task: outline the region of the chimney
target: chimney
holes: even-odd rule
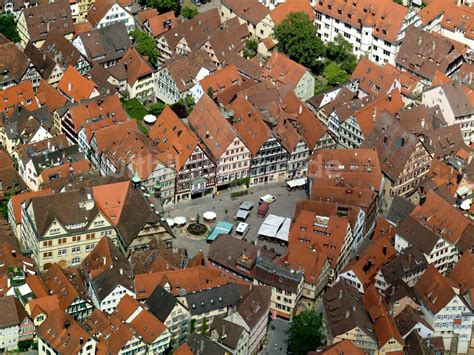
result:
[[[11,250],[11,255],[14,257],[16,257],[16,250],[14,249]]]
[[[372,118],[374,123],[375,123],[376,115],[377,117],[377,110],[376,106],[373,110]]]
[[[80,345],[83,345],[84,341],[84,338],[82,337],[80,337],[79,341]]]

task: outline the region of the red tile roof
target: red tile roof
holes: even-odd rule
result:
[[[292,60],[284,54],[274,51],[263,68],[261,73],[260,80],[265,80],[270,79],[274,82],[281,84],[290,84],[292,87],[294,89],[308,69],[302,65]]]
[[[138,80],[145,76],[153,73],[153,69],[151,65],[131,46],[118,63],[124,66],[127,77],[127,82],[133,86],[136,82]]]
[[[45,80],[41,79],[37,92],[37,96],[38,100],[42,106],[47,106],[49,112],[53,112],[62,107],[66,104],[67,98],[61,94]]]
[[[428,267],[414,287],[418,295],[423,303],[433,314],[437,314],[439,312],[455,297],[455,293],[444,277],[438,272],[433,264],[429,264]]]
[[[16,85],[0,91],[0,111],[4,112],[7,117],[13,113],[16,108],[16,106],[20,104],[28,110],[33,111],[39,108],[33,89],[31,81],[25,81]]]
[[[95,89],[95,83],[82,76],[73,66],[69,66],[63,75],[57,86],[60,91],[69,98],[74,101],[78,101],[92,97]]]
[[[153,37],[158,37],[169,30],[177,25],[177,20],[173,11],[171,11],[159,15],[153,16],[144,21],[150,30]],[[168,20],[170,24],[165,26],[165,23],[168,23]]]
[[[308,15],[309,18],[314,21],[316,17],[312,6],[309,1],[305,0],[288,0],[284,2],[277,5],[270,13],[270,15],[275,25],[279,25],[291,12],[303,12]]]

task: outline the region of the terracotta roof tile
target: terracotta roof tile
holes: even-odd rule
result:
[[[211,87],[214,95],[218,95],[217,94],[230,88],[235,85],[241,84],[243,80],[235,65],[231,65],[221,69],[207,76],[200,81],[201,86],[204,92],[208,92]]]
[[[247,100],[243,96],[238,96],[233,103],[229,105],[227,109],[234,112],[233,126],[237,131],[239,135],[250,151],[254,158],[263,145],[271,136],[271,131],[263,119],[259,111]]]
[[[153,37],[158,37],[173,28],[177,25],[177,20],[173,11],[165,13],[158,15],[158,14],[154,16],[150,17],[144,21],[145,25],[149,28]]]
[[[30,111],[33,111],[39,108],[33,89],[31,81],[27,80],[29,81],[24,81],[16,85],[0,91],[0,109],[7,117],[11,115],[15,110],[17,105],[21,104],[25,108]]]
[[[125,67],[125,71],[127,75],[127,81],[132,87],[136,82],[138,80],[145,76],[149,75],[153,73],[153,69],[151,65],[132,47],[127,51],[117,65],[122,65]]]
[[[14,215],[14,218],[17,224],[21,224],[21,204],[26,201],[33,197],[38,196],[43,196],[52,193],[51,189],[47,188],[39,191],[36,191],[26,192],[12,196],[11,201],[12,206]]]
[[[41,79],[38,89],[37,94],[38,101],[40,102],[41,106],[47,106],[49,111],[51,113],[64,106],[67,102],[67,98],[62,95],[45,80]]]
[[[309,2],[305,0],[288,0],[284,2],[277,5],[270,13],[270,15],[275,25],[279,25],[291,12],[303,12],[308,15],[308,16],[313,22],[316,17],[313,8]]]
[[[95,83],[82,76],[73,66],[69,66],[63,75],[57,86],[60,91],[66,96],[74,101],[79,101],[83,99],[87,99],[93,96],[95,89]]]
[[[216,161],[219,160],[236,137],[236,132],[230,123],[226,120],[216,104],[207,94],[204,94],[194,107],[188,118],[189,123],[211,153]]]
[[[256,25],[266,17],[269,13],[269,9],[262,4],[256,0],[223,0],[221,4],[233,10],[236,14],[238,16],[244,20]]]
[[[292,60],[285,55],[279,52],[273,52],[271,56],[268,60],[263,69],[261,73],[260,80],[265,80],[270,79],[274,82],[282,84],[290,84],[292,87],[294,89],[308,69],[296,62]]]
[[[143,26],[146,21],[151,18],[155,16],[158,16],[158,12],[157,9],[153,8],[148,8],[150,9],[143,10],[138,12],[137,14],[138,22],[140,26]]]
[[[198,144],[198,140],[196,136],[186,124],[167,106],[160,115],[155,123],[149,133],[150,138],[157,142],[157,146],[170,154],[174,158],[176,171],[180,171]]]
[[[455,293],[444,277],[437,271],[433,264],[429,264],[428,268],[423,274],[415,286],[414,285],[415,290],[425,306],[434,314],[436,314],[440,311],[455,297]]]
[[[362,24],[373,26],[373,35],[387,41],[394,43],[397,41],[397,37],[404,24],[404,19],[408,13],[409,9],[390,0],[362,0],[356,1],[334,0],[321,0],[316,3],[315,8],[317,12],[321,12],[346,23],[350,23],[354,27],[361,29]]]

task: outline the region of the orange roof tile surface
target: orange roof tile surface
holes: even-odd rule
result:
[[[177,20],[173,11],[170,11],[165,13],[148,18],[146,24],[154,37],[158,37],[169,30],[177,25]]]
[[[69,98],[75,101],[78,101],[92,97],[95,89],[95,84],[91,81],[81,75],[74,67],[70,65],[65,72],[62,77],[57,86],[60,91]]]
[[[94,200],[96,204],[99,209],[104,215],[112,224],[116,224],[119,222],[123,207],[124,207],[125,201],[130,185],[130,181],[125,181],[104,185],[95,186],[92,188]]]
[[[409,9],[390,0],[361,0],[357,1],[337,0],[320,0],[316,2],[315,10],[349,24],[361,30],[362,24],[373,27],[373,35],[389,42],[395,43],[398,35],[404,24],[404,19],[408,13]]]
[[[33,111],[39,108],[33,89],[31,81],[28,80],[0,91],[0,109],[7,117],[13,113],[18,105],[20,104],[29,111]]]
[[[263,68],[261,73],[260,80],[265,80],[270,79],[274,82],[281,84],[290,84],[292,87],[294,89],[302,78],[304,74],[309,70],[302,65],[292,60],[284,54],[274,51]]]
[[[291,12],[303,12],[308,15],[309,18],[314,21],[315,17],[316,18],[314,10],[309,1],[305,0],[288,0],[284,2],[277,5],[270,13],[270,15],[275,25],[279,25]]]
[[[62,107],[66,104],[67,98],[61,94],[45,80],[41,79],[37,92],[37,96],[38,100],[42,106],[47,106],[49,111],[49,112],[53,112]]]

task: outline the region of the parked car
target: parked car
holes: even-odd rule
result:
[[[245,201],[240,204],[239,209],[243,210],[248,211],[252,210],[255,204],[254,202],[249,201]]]
[[[250,211],[241,209],[239,209],[236,214],[235,219],[239,221],[245,222],[248,217],[250,213]]]
[[[271,203],[275,201],[277,199],[272,195],[268,194],[263,196],[260,198],[260,203],[265,202],[270,204]]]
[[[241,222],[237,225],[236,230],[236,232],[237,236],[241,236],[241,238],[244,238],[248,232],[249,228],[250,228],[249,224],[242,222]]]

